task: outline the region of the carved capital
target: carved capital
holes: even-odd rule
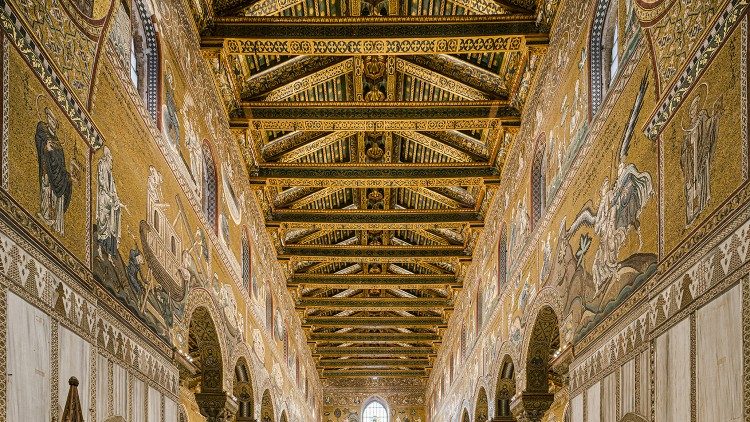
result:
[[[517,422],[541,422],[543,416],[550,407],[554,400],[554,395],[549,393],[533,393],[525,392],[514,397],[510,405],[512,414]]]
[[[550,367],[552,371],[551,377],[556,386],[561,388],[569,385],[570,376],[569,375],[569,368],[574,358],[574,352],[572,344],[568,343],[562,347],[554,354],[553,359],[550,364]]]
[[[238,409],[237,401],[226,393],[222,391],[216,391],[214,392],[203,392],[195,394],[196,400],[200,410],[201,415],[207,418],[207,422],[227,422],[234,419],[233,418]]]

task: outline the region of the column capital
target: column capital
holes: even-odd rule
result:
[[[196,401],[199,407],[201,415],[207,418],[207,422],[223,422],[232,420],[238,409],[238,404],[235,399],[223,391],[209,391],[195,394]]]
[[[510,406],[514,417],[517,422],[541,422],[543,416],[550,407],[554,400],[554,395],[549,393],[538,393],[524,392],[515,396],[512,400]]]

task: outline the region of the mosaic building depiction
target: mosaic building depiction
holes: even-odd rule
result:
[[[748,117],[750,4],[739,0],[0,0],[0,422],[727,422],[750,421],[750,174]]]

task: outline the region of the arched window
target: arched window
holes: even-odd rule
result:
[[[461,359],[466,359],[467,347],[467,336],[465,327],[464,325],[461,329],[460,345],[461,351],[460,353]]]
[[[544,135],[541,135],[539,145],[534,157],[531,174],[531,202],[532,214],[531,223],[532,231],[543,217],[546,198],[546,171],[544,163],[544,151],[545,153]]]
[[[373,400],[365,407],[363,413],[362,422],[388,422],[388,413],[386,408],[383,403],[377,400]]]
[[[273,300],[272,296],[269,291],[266,298],[266,327],[269,332],[273,335]]]
[[[119,2],[113,18],[112,30],[110,37],[119,55],[123,65],[129,74],[130,79],[140,96],[147,110],[154,121],[158,121],[157,116],[159,96],[158,90],[159,76],[159,49],[157,33],[152,19],[153,15],[141,0],[123,0]]]
[[[205,140],[203,146],[203,166],[202,203],[203,212],[208,222],[213,226],[216,232],[218,228],[218,199],[217,176],[216,168],[211,148]]]
[[[476,328],[477,334],[480,332],[483,324],[483,297],[482,292],[480,287],[477,292],[476,299]]]
[[[246,231],[243,234],[241,241],[242,282],[244,287],[248,292],[249,295],[252,295],[250,286],[251,280],[251,251],[249,242]]]
[[[591,100],[591,114],[595,114],[601,106],[619,69],[621,54],[621,45],[620,27],[618,14],[619,0],[599,0],[595,14],[590,40],[590,44]]]
[[[498,294],[499,294],[501,289],[505,286],[507,281],[508,263],[507,253],[508,251],[507,238],[505,225],[502,226],[498,248]]]

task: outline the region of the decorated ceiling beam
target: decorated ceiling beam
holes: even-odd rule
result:
[[[303,325],[318,327],[338,327],[343,328],[348,327],[371,328],[392,328],[396,327],[413,328],[420,328],[440,326],[445,326],[448,322],[442,317],[328,317],[308,316],[303,320]]]
[[[288,259],[292,258],[313,261],[331,258],[355,258],[364,262],[368,259],[383,258],[407,258],[411,260],[446,258],[470,259],[472,255],[461,246],[363,246],[359,245],[351,246],[327,245],[286,245],[278,259]]]
[[[346,74],[353,72],[353,59],[350,58],[338,63],[315,72],[278,88],[269,93],[264,97],[264,101],[282,101],[301,93],[308,91],[316,86]]]
[[[349,369],[345,370],[323,370],[321,376],[323,378],[332,378],[343,377],[348,378],[355,377],[370,378],[374,377],[389,378],[412,378],[427,377],[427,372],[423,370],[368,370],[356,371]]]
[[[448,286],[455,287],[459,287],[463,284],[452,275],[343,275],[321,274],[295,274],[289,280],[287,284],[293,287],[301,285],[308,287],[356,288],[361,289],[384,288],[427,288],[434,287],[438,288]]]
[[[342,118],[335,116],[329,116],[329,118],[283,119],[276,118],[266,112],[265,118],[241,117],[230,117],[230,126],[235,129],[244,129],[251,128],[255,130],[278,131],[351,131],[369,132],[390,131],[429,131],[452,130],[473,130],[498,129],[504,126],[518,126],[521,118],[514,112],[507,116],[501,117],[471,118],[438,117],[426,118],[416,116],[411,118],[391,119],[365,118],[360,119]],[[316,112],[307,112],[308,116]],[[415,114],[412,109],[409,114]],[[347,113],[351,114],[357,111]]]
[[[239,105],[244,111],[246,117],[252,121],[265,120],[283,120],[296,121],[300,120],[387,121],[415,120],[424,121],[447,119],[494,119],[503,122],[520,122],[520,111],[506,101],[485,100],[481,101],[431,102],[404,101],[400,102],[381,102],[353,101],[347,102],[265,101],[243,102]],[[441,126],[433,124],[437,130]],[[325,127],[318,130],[330,130]]]
[[[279,137],[269,142],[262,146],[261,151],[264,160],[270,161],[277,158],[286,152],[300,147],[331,135],[331,132],[317,131],[296,131]]]
[[[466,186],[466,179],[494,177],[500,174],[496,168],[485,164],[455,163],[426,164],[412,163],[361,164],[361,163],[331,165],[327,164],[287,164],[267,163],[260,165],[256,176],[251,177],[251,181],[264,181],[268,179],[279,179],[283,181],[284,186],[300,186],[288,180],[307,179],[315,180],[320,185],[328,186],[335,185],[340,186],[339,180],[348,180],[352,186],[371,187],[370,181],[374,179],[382,179],[386,180],[403,179],[398,184],[405,186],[412,186],[407,179],[432,179],[423,186],[449,186],[435,179],[452,179],[457,182],[454,186]]]
[[[419,132],[422,134],[445,144],[472,155],[479,161],[488,161],[489,154],[487,146],[479,140],[458,131],[450,130],[452,131],[437,131]]]
[[[436,353],[434,346],[424,347],[391,347],[369,346],[351,346],[341,347],[315,346],[313,350],[313,356],[354,356],[375,357],[386,356],[384,357],[397,356],[430,356]]]
[[[295,146],[292,149],[282,153],[276,157],[276,161],[280,163],[289,163],[299,159],[316,151],[327,147],[343,140],[356,134],[356,132],[346,131],[337,131],[319,138],[315,138],[303,144]]]
[[[475,15],[450,16],[332,17],[257,17],[245,16],[217,18],[202,34],[201,45],[205,48],[224,48],[228,54],[317,55],[326,56],[482,53],[504,51],[522,51],[529,45],[548,44],[548,33],[539,30],[534,14],[506,14],[489,16]]]
[[[508,88],[503,83],[502,79],[496,74],[446,54],[438,55],[412,55],[399,57],[405,61],[413,65],[417,65],[446,77],[461,81],[461,83],[480,91],[492,99],[506,99],[509,95]]]
[[[431,226],[441,223],[467,223],[480,226],[484,224],[481,214],[472,210],[368,210],[354,209],[348,210],[275,210],[267,221],[267,226],[273,226],[282,223],[300,223],[320,225],[335,225],[346,224],[353,228],[366,229],[368,225],[384,225],[387,230],[389,223],[391,228],[396,229],[399,224],[420,224]]]
[[[383,368],[396,367],[405,368],[418,367],[422,368],[431,367],[432,365],[429,359],[327,359],[323,360],[320,360],[317,365],[320,368]]]
[[[452,300],[445,298],[393,298],[371,297],[342,298],[334,297],[304,297],[297,299],[297,307],[309,309],[348,309],[380,311],[387,310],[432,310],[453,307]]]
[[[327,342],[350,343],[393,342],[404,343],[435,342],[439,341],[441,337],[436,333],[390,332],[392,333],[374,332],[366,332],[362,333],[358,332],[345,332],[341,333],[337,332],[335,333],[312,333],[308,334],[308,340],[312,342]]]
[[[344,57],[328,56],[298,56],[254,75],[246,79],[242,87],[242,98],[246,100],[259,98],[301,78],[311,74],[342,63],[347,59]]]
[[[415,77],[421,81],[424,81],[436,87],[468,100],[504,99],[506,96],[499,96],[489,95],[483,91],[461,81],[456,80],[454,75],[447,75],[428,69],[398,58],[396,62],[396,69],[400,72]]]

